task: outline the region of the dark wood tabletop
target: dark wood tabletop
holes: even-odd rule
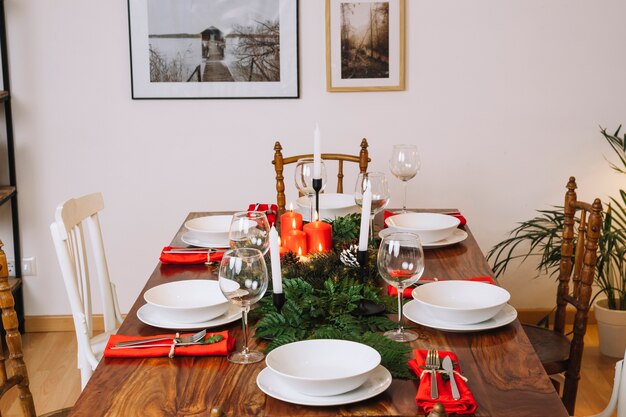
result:
[[[71,412],[71,416],[210,416],[212,408],[219,406],[227,417],[259,416],[278,417],[297,416],[301,417],[352,416],[423,416],[415,403],[418,381],[395,379],[385,392],[371,399],[345,406],[315,407],[294,405],[267,396],[256,386],[256,377],[265,366],[264,362],[246,366],[231,364],[223,357],[163,357],[165,358],[102,359]],[[478,404],[477,416],[503,417],[536,416],[564,417],[568,415],[519,323],[516,319],[512,324],[496,329],[471,333],[451,333],[417,326],[426,337],[411,344],[416,348],[434,347],[455,352]],[[436,277],[440,279],[460,279],[493,274],[470,230],[464,226],[469,235],[463,242],[447,247],[426,250],[425,277]],[[144,303],[143,292],[156,285],[177,280],[196,279],[216,279],[215,267],[203,265],[163,265],[159,263],[120,328],[118,334],[145,336],[164,333],[163,329],[148,326],[137,319],[136,312]],[[216,330],[230,329],[237,338],[239,348],[241,340],[241,323],[235,322]],[[182,225],[171,244],[182,245],[181,237],[184,230]],[[251,347],[263,348],[264,342],[251,338]],[[187,219],[202,216],[210,213],[191,213]]]

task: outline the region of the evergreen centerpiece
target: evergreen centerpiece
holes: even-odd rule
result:
[[[350,259],[359,232],[360,214],[351,214],[334,220],[323,220],[333,227],[333,250],[329,252],[312,254],[305,260],[289,254],[284,255],[282,263],[283,289],[286,301],[280,312],[275,309],[270,296],[261,300],[261,306],[257,311],[261,316],[256,328],[255,336],[271,339],[267,351],[288,343],[310,339],[337,339],[350,340],[371,346],[381,354],[381,362],[396,378],[415,378],[406,365],[411,349],[410,345],[389,340],[379,333],[398,327],[396,323],[383,314],[367,316],[354,315],[359,303],[363,299],[378,303],[384,302],[393,311],[394,298],[382,296],[376,264],[376,250],[370,246],[368,253],[369,260],[364,282],[359,281],[360,266]]]

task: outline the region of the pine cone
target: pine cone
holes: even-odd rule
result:
[[[288,251],[290,252],[285,253],[281,259],[281,263],[283,267],[289,267],[298,265],[300,262],[299,257],[292,251]]]
[[[359,263],[357,259],[358,246],[352,243],[349,247],[343,250],[340,255],[340,259],[343,264],[349,267],[359,267]]]

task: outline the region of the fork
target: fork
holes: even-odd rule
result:
[[[147,339],[126,341],[117,343],[114,347],[124,347],[128,346],[141,345],[153,342],[165,340],[172,340],[178,344],[185,343],[193,343],[197,342],[206,336],[206,329],[205,329],[193,334],[181,337],[160,337]]]
[[[429,349],[427,353],[425,365],[426,369],[431,371],[431,399],[438,399],[437,376],[437,372],[440,368],[441,363],[439,358],[438,351],[434,349]]]

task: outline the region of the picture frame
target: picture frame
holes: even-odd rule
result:
[[[327,91],[333,92],[346,91],[397,91],[405,89],[405,0],[326,0],[326,41]]]
[[[128,0],[132,99],[229,99],[252,98],[299,98],[298,15],[298,0],[230,0],[226,2],[211,0]]]

